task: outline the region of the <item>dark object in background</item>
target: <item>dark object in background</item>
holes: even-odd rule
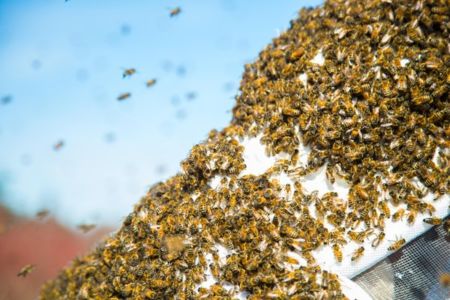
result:
[[[1,103],[5,105],[10,103],[11,102],[13,98],[12,95],[6,95],[1,98]]]
[[[65,144],[65,142],[63,140],[59,140],[53,147],[55,151],[57,151],[61,150],[61,149]]]

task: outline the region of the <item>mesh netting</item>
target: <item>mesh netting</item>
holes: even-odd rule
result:
[[[442,287],[439,283],[439,277],[442,273],[446,273],[450,272],[450,236],[448,236],[442,226],[436,226],[404,247],[399,251],[391,255],[370,269],[354,278],[353,279],[371,295],[374,300],[383,300],[388,299],[403,300],[426,299],[430,300],[441,299],[450,299],[450,295],[449,290]]]

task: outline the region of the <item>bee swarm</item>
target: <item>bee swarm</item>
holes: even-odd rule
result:
[[[42,288],[41,299],[232,299],[243,293],[250,299],[273,298],[288,299],[346,299],[336,275],[321,269],[315,261],[313,250],[330,246],[339,262],[343,260],[341,249],[350,241],[360,243],[369,237],[376,248],[384,238],[384,220],[400,220],[404,217],[412,224],[420,214],[428,214],[433,225],[442,222],[431,218],[435,208],[423,198],[431,193],[437,198],[449,193],[450,117],[449,91],[450,81],[450,2],[443,0],[329,0],[320,8],[302,9],[289,28],[262,51],[254,63],[246,65],[231,125],[220,131],[212,131],[206,141],[194,147],[182,166],[183,172],[153,187],[126,219],[119,231],[86,256],[77,259],[54,280]],[[269,156],[285,156],[261,175],[239,175],[245,168],[241,138],[259,136]],[[330,192],[320,197],[303,189],[299,179],[323,167],[331,184],[339,177],[350,185],[348,200]],[[306,165],[299,161],[300,144],[311,148]],[[284,186],[276,177],[284,173],[295,183]],[[357,260],[365,254],[361,245],[350,259]],[[213,284],[204,286],[205,273],[213,277]],[[389,247],[394,250],[402,246],[405,240],[400,239]],[[221,255],[220,248],[227,249],[226,255]]]

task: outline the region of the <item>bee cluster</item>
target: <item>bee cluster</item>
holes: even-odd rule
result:
[[[444,0],[368,0],[328,0],[321,8],[301,9],[299,18],[293,21],[289,30],[279,36],[261,53],[257,61],[246,66],[231,125],[221,131],[212,131],[205,142],[194,147],[182,166],[183,172],[152,187],[116,233],[90,254],[76,260],[55,279],[44,286],[40,299],[233,299],[244,293],[248,299],[346,299],[337,276],[320,268],[314,256],[314,251],[323,247],[331,248],[338,263],[343,260],[342,247],[351,242],[359,244],[370,238],[370,247],[378,247],[385,238],[385,220],[415,222],[418,215],[426,214],[425,222],[437,226],[443,221],[433,215],[435,208],[424,196],[433,194],[436,199],[449,193],[450,79],[450,3]],[[260,136],[269,156],[285,155],[275,165],[260,175],[242,175],[245,165],[240,138]],[[339,177],[350,185],[347,200],[332,191],[322,195],[304,190],[300,179],[324,166],[330,184]],[[306,164],[299,161],[300,144],[311,149]],[[359,260],[364,254],[364,246],[358,245],[350,260]],[[389,246],[389,250],[398,250],[406,241],[400,238]],[[293,183],[286,184],[278,180],[281,174],[287,175]],[[212,278],[212,282],[204,284],[206,277]]]

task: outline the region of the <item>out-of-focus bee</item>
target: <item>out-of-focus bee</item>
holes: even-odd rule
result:
[[[401,239],[398,239],[388,247],[388,250],[391,251],[395,251],[399,250],[405,243],[407,241],[403,238],[399,238]]]
[[[1,99],[2,104],[7,104],[11,102],[13,98],[12,97],[11,95],[5,95],[7,96],[3,96]]]
[[[132,76],[133,75],[136,73],[136,69],[132,68],[127,68],[129,69],[125,69],[123,73],[123,78]]]
[[[61,149],[65,144],[66,143],[62,140],[61,140],[57,142],[53,147],[54,150],[57,151]]]
[[[444,273],[440,275],[439,280],[440,284],[444,287],[446,288],[450,288],[450,273]]]
[[[146,83],[146,87],[151,87],[156,84],[157,80],[158,79],[149,79],[151,80],[147,80]]]
[[[435,217],[429,217],[431,218],[427,218],[423,219],[424,222],[431,225],[438,225],[442,224],[442,219]]]
[[[362,256],[363,256],[365,248],[362,246],[360,247],[354,251],[354,252],[351,258],[351,261],[354,261],[358,259]]]
[[[96,225],[94,224],[81,224],[76,227],[84,233],[86,233],[90,231],[96,227]]]
[[[333,253],[335,257],[338,262],[342,262],[342,252],[340,246],[338,244],[334,244],[332,247]]]
[[[449,237],[450,235],[450,218],[448,219],[443,223],[443,227]]]
[[[383,241],[385,237],[385,233],[383,231],[381,232],[380,232],[372,242],[372,247],[378,247],[379,244]]]
[[[128,92],[120,94],[117,98],[117,100],[121,101],[127,99],[131,97],[131,93]]]
[[[42,209],[44,210],[41,210],[36,213],[36,217],[40,219],[42,219],[48,216],[50,212],[50,211],[46,209]]]
[[[25,277],[34,270],[35,266],[31,264],[27,264],[29,265],[25,265],[18,273],[17,276],[20,277]]]
[[[181,12],[181,8],[179,7],[177,7],[170,10],[170,17],[173,17],[179,15]]]

